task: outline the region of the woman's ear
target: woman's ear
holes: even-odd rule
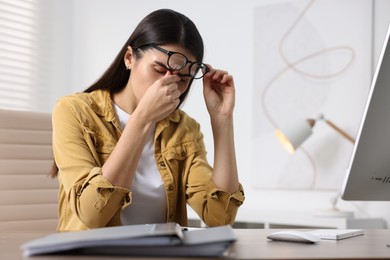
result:
[[[124,60],[125,66],[127,69],[127,70],[131,70],[134,64],[135,58],[134,60],[133,50],[131,46],[129,46],[128,45],[127,50],[124,56]]]

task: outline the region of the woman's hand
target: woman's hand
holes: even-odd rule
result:
[[[210,65],[206,65],[210,68],[210,72],[206,74],[203,79],[204,91],[203,91],[207,109],[211,117],[232,117],[235,103],[235,90],[233,77],[225,71],[221,70],[213,69]]]
[[[177,107],[180,101],[179,99],[181,94],[178,88],[178,83],[180,80],[180,76],[174,75],[168,70],[167,73],[161,78],[157,80],[148,88],[143,96],[140,101],[136,109],[136,113],[141,113],[146,120],[154,123],[158,121],[163,119],[173,112]]]

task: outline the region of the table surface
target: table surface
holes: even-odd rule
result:
[[[390,242],[390,230],[365,230],[364,235],[336,241],[334,240],[323,240],[316,244],[269,241],[266,236],[279,230],[275,229],[234,229],[238,239],[230,248],[226,257],[228,259],[390,259],[390,247],[386,247]],[[14,260],[15,259],[29,259],[36,260],[51,259],[56,260],[75,259],[75,256],[36,256],[28,258],[24,257],[20,249],[20,245],[28,241],[47,235],[47,233],[40,232],[32,233],[11,232],[0,234],[0,259]],[[77,256],[77,259],[104,259],[104,257],[88,256]],[[116,257],[113,259],[136,259],[133,257]],[[142,257],[141,260],[149,260],[157,258],[150,258]],[[187,258],[175,258],[175,260],[185,259]]]

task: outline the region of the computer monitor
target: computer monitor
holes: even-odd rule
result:
[[[390,201],[390,43],[389,38],[390,30],[389,26],[374,75],[359,129],[344,183],[342,191],[342,199],[346,200],[365,201]]]

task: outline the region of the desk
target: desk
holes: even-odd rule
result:
[[[390,247],[386,247],[386,243],[390,241],[390,230],[365,230],[365,235],[337,241],[322,240],[319,244],[311,244],[284,242],[269,241],[266,236],[271,233],[277,231],[276,229],[235,229],[238,240],[229,250],[227,259],[390,259]],[[19,248],[21,244],[30,240],[44,236],[44,233],[4,233],[0,235],[0,259],[12,260],[23,259],[22,252]],[[107,259],[107,257],[97,257],[87,256],[83,257],[61,256],[38,256],[36,257],[26,258],[33,260],[52,260],[87,259]],[[129,257],[115,257],[114,260],[129,259],[136,259]],[[157,258],[148,258],[142,257],[141,260],[149,260]],[[175,258],[175,260],[179,260],[184,258]],[[189,258],[193,260],[196,258]]]

